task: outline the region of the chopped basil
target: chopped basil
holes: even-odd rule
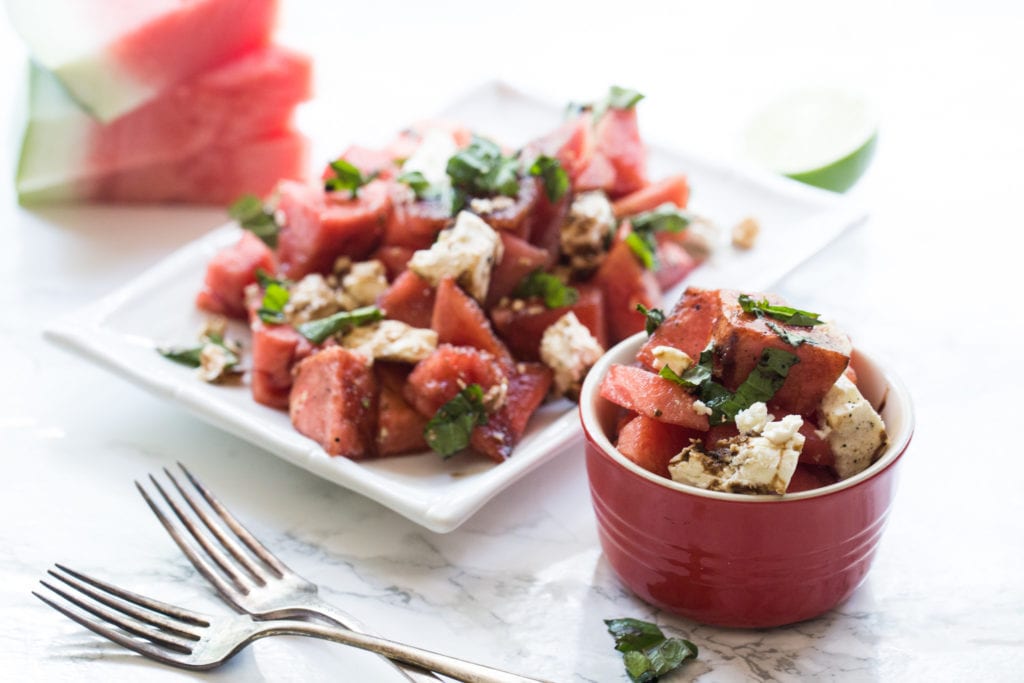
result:
[[[657,625],[637,619],[624,618],[620,619],[604,620],[609,632],[615,639],[615,649],[623,653],[624,664],[631,681],[635,683],[651,683],[680,666],[685,660],[697,658],[698,654],[697,646],[685,639],[667,637]]]
[[[230,348],[219,334],[208,334],[201,339],[201,344],[190,347],[180,347],[158,348],[157,350],[163,357],[180,364],[193,368],[199,368],[201,364],[201,354],[206,345],[214,345],[222,348],[228,355],[228,360],[225,366],[225,370],[237,366],[240,361],[236,349]]]
[[[366,176],[353,164],[340,158],[330,163],[330,167],[335,176],[327,178],[324,183],[325,191],[341,191],[345,190],[350,192],[350,198],[355,199],[360,188],[376,178],[376,172]]]
[[[648,336],[651,336],[656,330],[666,319],[665,313],[659,308],[648,309],[642,304],[638,303],[635,309],[646,317],[645,329]]]
[[[644,98],[644,95],[635,90],[613,85],[609,90],[608,94],[601,100],[594,103],[589,107],[592,112],[592,119],[595,124],[600,120],[609,109],[615,109],[624,110],[632,108],[640,101]]]
[[[505,157],[496,143],[485,138],[474,136],[470,145],[456,153],[447,162],[446,171],[451,180],[453,188],[472,196],[482,196],[501,195],[513,197],[517,196],[519,191],[519,161],[516,157]]]
[[[732,395],[724,396],[715,390],[714,394],[709,393],[708,399],[704,400],[703,391],[701,399],[713,412],[710,420],[713,425],[729,421],[734,421],[737,414],[757,402],[768,402],[783,385],[791,367],[800,361],[796,355],[784,350],[773,348],[765,348],[757,365]]]
[[[484,393],[480,385],[473,383],[464,388],[453,398],[441,406],[425,427],[424,436],[429,447],[446,459],[469,446],[471,432],[476,426],[487,424],[488,418],[483,402]]]
[[[265,290],[261,305],[257,312],[258,317],[264,322],[270,324],[281,324],[285,322],[284,309],[290,298],[289,287],[291,283],[287,280],[276,279],[261,268],[256,270],[257,283]]]
[[[814,345],[815,343],[809,337],[795,333],[785,329],[770,321],[766,322],[767,327],[777,334],[784,342],[794,347],[798,347],[802,344],[807,343]]]
[[[710,424],[715,425],[735,420],[736,415],[756,402],[768,402],[783,384],[791,367],[800,361],[796,355],[781,349],[767,348],[763,350],[758,364],[736,390],[732,392],[712,379],[713,365],[713,346],[709,345],[701,354],[698,362],[679,375],[666,365],[659,370],[659,375],[674,382],[695,393],[704,404],[713,411],[709,418]]]
[[[532,176],[541,177],[543,181],[546,194],[550,202],[557,202],[562,198],[569,188],[569,180],[568,175],[557,159],[541,154],[530,167],[529,171]]]
[[[630,222],[634,230],[640,232],[646,231],[651,232],[665,232],[678,233],[687,228],[693,220],[691,214],[680,209],[670,202],[666,202],[652,210],[640,213],[630,217]]]
[[[787,324],[797,326],[810,327],[825,323],[820,318],[820,314],[801,310],[789,307],[770,304],[767,298],[757,301],[745,294],[740,294],[738,298],[739,303],[744,312],[751,313],[759,317],[768,316]]]
[[[261,199],[253,194],[245,194],[238,198],[228,209],[229,216],[237,221],[241,227],[253,233],[263,241],[269,248],[276,248],[280,227],[277,223],[273,212],[268,210]]]
[[[321,319],[310,321],[300,325],[296,328],[300,334],[315,344],[321,344],[330,337],[348,328],[355,327],[383,319],[383,312],[376,306],[366,306],[349,311],[342,311]]]
[[[538,269],[532,272],[519,283],[514,291],[514,296],[522,298],[537,297],[542,298],[547,308],[557,308],[574,305],[578,299],[578,290],[565,284],[555,276]]]
[[[653,271],[657,270],[659,266],[657,255],[657,243],[652,232],[646,231],[639,232],[634,230],[627,235],[624,241],[631,250],[635,256],[639,259],[646,269]]]
[[[416,198],[421,199],[429,195],[431,190],[431,184],[420,171],[411,171],[398,176],[397,181],[405,184],[409,186],[415,194]]]

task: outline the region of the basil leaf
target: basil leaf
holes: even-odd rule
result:
[[[474,136],[469,146],[459,151],[448,160],[446,170],[454,188],[467,194],[488,196],[496,194],[513,197],[517,196],[519,191],[519,161],[514,157],[504,157],[499,146],[492,141],[480,137]]]
[[[644,266],[647,270],[656,271],[659,265],[657,257],[657,244],[652,233],[646,231],[642,232],[633,231],[628,234],[624,240],[627,245]]]
[[[550,202],[557,202],[562,198],[569,188],[569,180],[568,175],[557,159],[542,154],[534,161],[528,172],[533,176],[542,178],[546,195]]]
[[[650,683],[680,666],[686,660],[696,658],[699,650],[692,642],[683,639],[666,637],[657,625],[639,619],[623,619],[605,620],[608,630],[616,640],[616,649],[623,653],[623,659],[627,674],[634,683]]]
[[[366,306],[349,311],[342,311],[321,319],[310,321],[297,326],[297,331],[303,336],[315,344],[320,344],[335,334],[348,328],[355,327],[383,319],[383,312],[376,306]]]
[[[636,310],[644,315],[646,319],[645,324],[645,330],[648,336],[652,335],[660,325],[664,322],[666,317],[664,312],[659,308],[648,309],[642,304],[637,303]]]
[[[820,319],[820,314],[801,310],[790,307],[770,304],[767,298],[757,301],[745,294],[739,294],[738,302],[744,312],[751,313],[760,317],[768,316],[787,324],[796,326],[809,327],[825,323]]]
[[[574,288],[566,285],[555,276],[538,269],[532,272],[519,283],[513,293],[514,296],[521,298],[539,297],[543,299],[545,306],[550,309],[570,306],[578,302],[579,292]]]
[[[204,345],[202,344],[194,347],[181,347],[159,348],[157,350],[161,355],[170,360],[175,362],[192,368],[196,368],[200,367],[200,355]]]
[[[688,227],[693,219],[691,214],[680,209],[670,202],[666,202],[652,210],[633,215],[629,220],[634,230],[640,232],[646,231],[679,233]]]
[[[777,334],[784,342],[794,347],[798,347],[805,343],[816,345],[809,337],[789,331],[770,321],[766,322],[767,327]]]
[[[356,166],[344,159],[340,158],[330,163],[330,167],[335,175],[326,179],[324,187],[327,192],[346,190],[350,192],[350,198],[355,199],[360,188],[376,178],[378,174],[375,172],[365,177]]]
[[[430,183],[420,171],[411,171],[398,176],[397,181],[407,185],[412,189],[417,199],[422,199],[430,193],[431,187]]]
[[[702,401],[714,411],[710,419],[712,425],[735,420],[735,415],[757,402],[768,402],[783,385],[791,367],[799,362],[799,358],[794,354],[784,350],[773,348],[765,348],[757,365],[738,388],[733,395],[723,400],[718,400],[720,396],[711,396],[712,403],[702,397]]]
[[[264,322],[272,324],[280,324],[285,322],[284,309],[289,300],[290,296],[289,290],[277,282],[269,284],[264,291],[264,295],[261,306],[257,313],[260,319]]]
[[[440,407],[425,427],[424,436],[429,447],[446,459],[469,446],[471,433],[476,426],[487,424],[488,419],[483,402],[483,391],[480,385],[475,383],[467,386],[454,397]]]
[[[228,212],[230,217],[238,222],[240,226],[256,235],[270,248],[276,248],[280,227],[277,223],[272,211],[268,211],[263,202],[259,197],[253,194],[244,194],[228,207]]]
[[[709,345],[700,355],[698,362],[685,370],[682,374],[678,374],[667,365],[662,367],[659,371],[659,375],[676,383],[688,389],[700,389],[711,380],[713,368],[713,346]]]

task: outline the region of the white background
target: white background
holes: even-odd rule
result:
[[[48,611],[27,593],[52,561],[68,561],[144,591],[218,609],[209,593],[142,507],[130,482],[179,459],[194,467],[294,567],[333,588],[332,597],[377,629],[397,638],[557,680],[625,680],[600,619],[625,615],[651,618],[698,643],[702,657],[673,680],[1016,680],[1024,668],[1024,463],[1018,435],[1021,340],[1021,200],[1024,181],[1024,18],[1017,2],[707,3],[320,3],[285,0],[281,37],[316,56],[318,95],[299,117],[322,162],[352,141],[377,142],[481,81],[499,77],[556,100],[589,99],[615,82],[646,92],[641,125],[649,138],[717,158],[735,158],[743,125],[760,104],[791,87],[822,83],[850,85],[868,94],[882,113],[881,137],[873,167],[854,191],[873,216],[779,284],[778,290],[799,306],[834,315],[865,348],[888,359],[913,391],[919,421],[887,534],[869,580],[845,606],[818,621],[768,632],[719,631],[655,612],[624,594],[597,550],[579,453],[568,453],[509,489],[459,531],[440,537],[221,433],[45,343],[40,332],[49,320],[110,291],[224,219],[220,211],[98,208],[21,209],[12,192],[24,52],[7,25],[0,20],[0,117],[10,133],[0,177],[0,450],[4,471],[0,511],[0,670],[22,680],[152,680],[185,675],[137,662]],[[260,643],[215,677],[233,680],[337,677],[354,665],[335,645],[280,639]]]

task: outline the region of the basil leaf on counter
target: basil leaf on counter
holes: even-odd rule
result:
[[[330,163],[330,167],[335,175],[326,179],[324,185],[326,191],[350,191],[350,198],[355,199],[360,188],[376,178],[377,173],[372,173],[365,177],[356,166],[344,159],[340,158]]]
[[[544,185],[546,195],[550,202],[558,202],[569,189],[569,180],[568,175],[557,159],[542,154],[534,161],[529,170],[531,176],[541,177]]]
[[[263,202],[256,194],[244,194],[228,207],[228,212],[230,217],[238,222],[240,226],[256,235],[270,248],[276,248],[280,227],[277,223],[272,211],[267,210]]]
[[[684,639],[666,637],[657,625],[637,619],[626,618],[620,619],[604,620],[606,625],[616,641],[616,649],[623,653],[624,664],[628,675],[633,683],[651,683],[680,666],[684,661],[698,657],[698,647],[689,641]]]
[[[770,304],[767,298],[757,301],[745,294],[739,294],[738,302],[744,312],[751,313],[760,317],[768,316],[787,324],[797,326],[810,327],[825,323],[820,319],[820,314],[801,310],[790,307]]]
[[[578,300],[579,295],[578,290],[565,284],[555,276],[538,269],[532,272],[519,283],[512,294],[519,298],[541,297],[547,308],[557,308],[574,305]]]
[[[658,308],[648,309],[642,304],[637,303],[636,310],[645,316],[645,330],[648,336],[651,336],[661,324],[665,321],[666,317],[664,311]]]
[[[429,447],[446,459],[469,446],[471,433],[476,426],[487,424],[488,420],[486,410],[483,404],[483,391],[480,385],[473,383],[464,388],[453,398],[441,406],[425,427],[424,436]]]
[[[318,320],[309,321],[298,326],[297,331],[303,336],[315,344],[321,344],[330,337],[348,328],[360,326],[372,322],[382,320],[384,316],[382,310],[376,306],[366,306],[349,311],[342,311]]]

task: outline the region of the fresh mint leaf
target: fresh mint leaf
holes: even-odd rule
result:
[[[657,625],[640,620],[627,618],[623,619],[604,620],[606,625],[616,641],[616,649],[623,653],[623,662],[632,683],[651,683],[680,666],[684,661],[698,657],[698,648],[690,641],[683,639],[666,637]]]
[[[476,426],[487,424],[488,418],[483,402],[484,393],[480,385],[475,383],[467,386],[454,397],[440,407],[425,427],[424,436],[429,447],[446,459],[469,446],[471,433]]]
[[[331,192],[336,191],[350,191],[350,199],[355,199],[360,188],[376,178],[376,172],[366,176],[354,165],[346,160],[340,158],[330,163],[330,167],[334,175],[325,180],[325,191]]]
[[[474,136],[469,146],[459,151],[448,160],[446,171],[454,188],[470,196],[487,196],[500,195],[514,197],[519,194],[519,161],[516,157],[505,157],[496,143],[485,138]]]
[[[228,212],[230,217],[238,222],[240,226],[256,235],[270,248],[276,248],[280,227],[277,223],[273,212],[268,210],[261,199],[253,194],[244,194],[228,207]]]
[[[790,307],[770,304],[767,298],[757,301],[745,293],[738,296],[738,302],[744,312],[753,314],[759,317],[768,316],[787,324],[795,326],[808,327],[824,324],[824,321],[820,320],[820,314],[806,311]]]
[[[550,309],[571,306],[577,302],[579,295],[578,290],[565,284],[555,276],[538,269],[532,272],[519,283],[513,293],[514,296],[521,298],[539,297],[543,300],[546,307]]]
[[[569,180],[568,175],[557,159],[542,154],[534,161],[529,170],[531,175],[542,179],[548,200],[553,203],[559,201],[569,189]]]
[[[645,316],[645,330],[648,336],[651,336],[661,324],[665,321],[666,317],[664,311],[658,308],[648,309],[642,304],[638,303],[635,309]]]
[[[383,312],[376,306],[366,306],[349,311],[342,311],[318,320],[309,321],[298,326],[297,331],[307,339],[315,344],[321,344],[333,335],[349,328],[356,327],[383,319]]]

